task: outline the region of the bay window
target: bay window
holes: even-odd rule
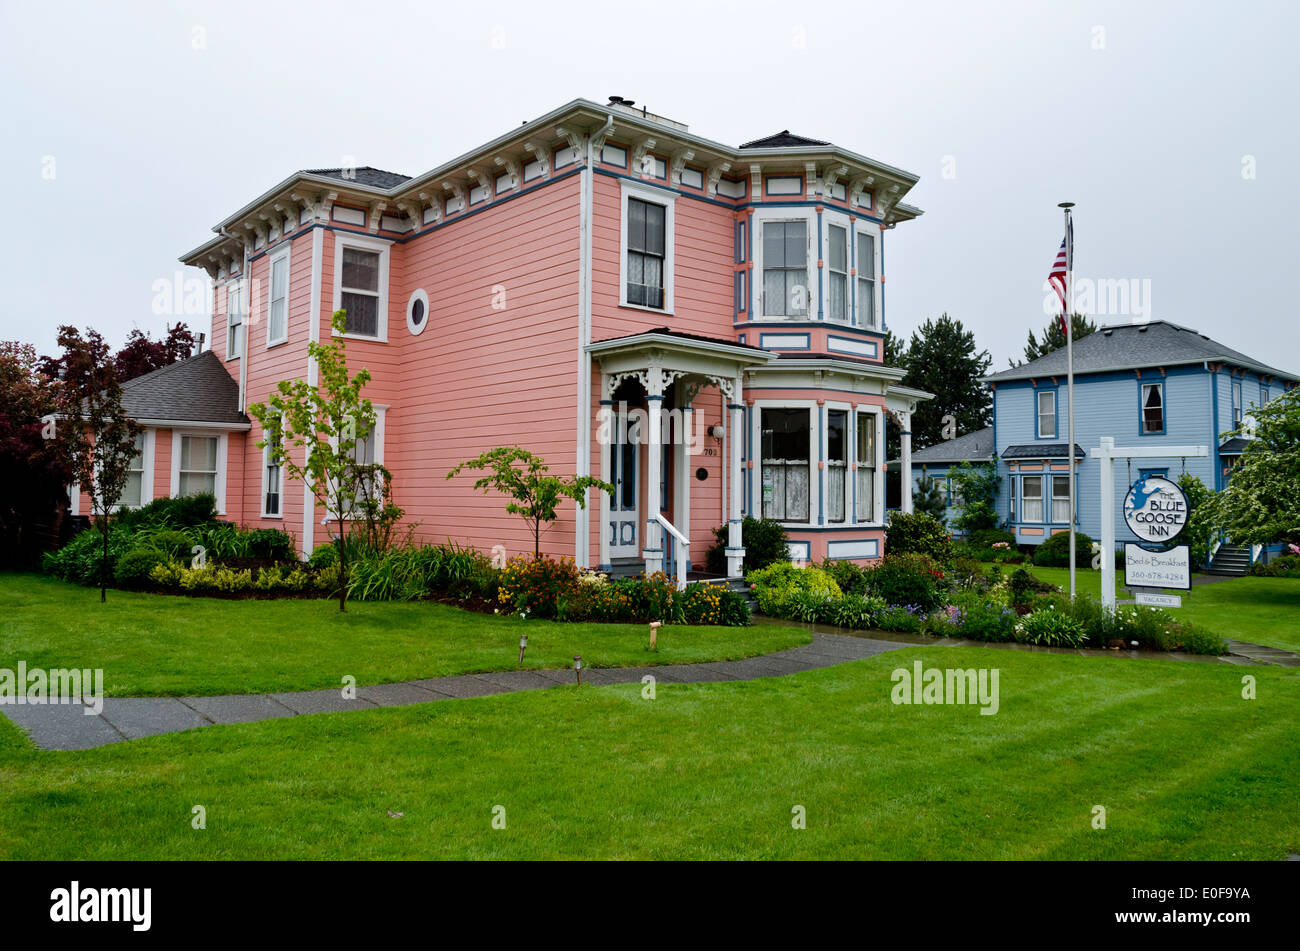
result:
[[[848,411],[831,409],[827,411],[826,457],[827,489],[826,514],[830,523],[842,523],[846,521],[848,508],[847,495],[850,484],[848,477]]]
[[[808,522],[810,513],[810,411],[805,408],[763,408],[761,414],[762,516],[766,518],[791,522]]]
[[[829,316],[831,320],[846,322],[848,318],[848,262],[847,229],[831,224],[828,230],[829,243],[827,260],[829,275]]]
[[[1052,492],[1051,519],[1052,523],[1069,524],[1069,476],[1052,476]]]
[[[807,220],[763,221],[762,226],[763,314],[767,316],[806,317],[808,312],[808,252],[807,243],[808,227]]]
[[[856,443],[856,479],[857,487],[856,510],[856,522],[875,522],[874,494],[876,461],[876,416],[872,414],[858,413],[857,418]]]
[[[1041,523],[1043,519],[1043,495],[1042,476],[1024,476],[1022,482],[1022,519],[1026,522],[1036,522]]]

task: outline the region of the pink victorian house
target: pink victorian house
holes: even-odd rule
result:
[[[887,230],[922,213],[902,202],[917,177],[835,145],[783,132],[736,147],[720,144],[617,98],[605,105],[578,99],[415,178],[368,168],[301,171],[291,175],[216,225],[216,235],[181,259],[207,271],[215,288],[210,352],[128,384],[127,407],[149,427],[141,448],[138,498],[211,489],[228,519],[290,531],[306,553],[325,538],[310,490],[269,466],[245,410],[285,378],[317,378],[306,344],[331,333],[330,313],[346,308],[349,364],[374,374],[367,391],[381,418],[364,451],[392,471],[395,498],[422,539],[529,552],[532,539],[499,498],[475,493],[469,477],[446,480],[450,467],[493,446],[519,444],[545,457],[554,472],[595,474],[616,487],[613,494],[593,491],[586,509],[569,506],[542,540],[546,552],[617,570],[700,567],[716,526],[729,524],[728,574],[740,571],[742,517],[752,513],[785,522],[796,559],[873,559],[883,554],[885,417],[901,425],[907,465],[907,418],[924,394],[900,387],[901,371],[883,365],[884,247]]]

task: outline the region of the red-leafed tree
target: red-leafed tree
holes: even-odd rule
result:
[[[195,336],[183,322],[168,328],[165,338],[155,340],[146,332],[135,329],[130,333],[125,344],[113,357],[118,382],[125,382],[167,365],[189,358],[194,350]]]

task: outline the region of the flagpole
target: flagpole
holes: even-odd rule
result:
[[[1067,462],[1069,479],[1069,521],[1067,529],[1069,538],[1069,595],[1072,602],[1076,597],[1076,477],[1075,446],[1075,409],[1072,343],[1072,253],[1071,210],[1074,202],[1064,202],[1057,205],[1063,209],[1065,222],[1066,272],[1065,319],[1067,360],[1068,426]]]

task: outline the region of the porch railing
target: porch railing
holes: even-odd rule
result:
[[[678,590],[684,590],[687,582],[687,563],[689,559],[689,540],[661,512],[656,514],[656,519],[660,524],[678,544],[681,548],[674,554],[676,583]]]

